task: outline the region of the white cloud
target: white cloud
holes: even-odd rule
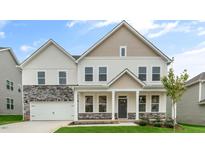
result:
[[[66,27],[71,28],[75,26],[76,24],[88,22],[85,20],[72,20],[74,21],[70,21],[66,23]]]
[[[2,20],[0,20],[0,29],[3,29],[8,23],[8,21]]]
[[[203,47],[187,51],[184,52],[179,54],[174,55],[175,59],[174,62],[174,66],[173,64],[176,73],[179,74],[185,69],[187,69],[188,73],[191,76],[189,77],[193,77],[198,74],[205,71],[204,67],[205,65],[204,56],[205,58],[205,46],[203,46]],[[201,44],[203,44],[202,42]]]
[[[198,32],[198,36],[200,36],[205,35],[205,30],[202,30]]]
[[[166,34],[172,31],[178,26],[179,22],[175,21],[177,22],[172,22],[161,24],[159,27],[162,29],[158,32],[154,33],[149,33],[148,36],[149,38],[153,38],[161,36]]]
[[[39,39],[41,40],[35,41],[30,45],[26,45],[26,44],[20,46],[20,50],[25,53],[29,53],[30,51],[35,50],[41,46],[39,45],[41,45],[47,40],[43,39]]]
[[[33,49],[35,49],[31,46],[27,45],[22,45],[21,47],[20,45],[20,50],[26,53],[32,50]]]
[[[0,39],[1,39],[5,38],[5,32],[0,32]]]

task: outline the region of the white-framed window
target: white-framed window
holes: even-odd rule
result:
[[[106,112],[107,104],[107,96],[99,96],[99,112]]]
[[[138,70],[138,78],[142,81],[146,81],[147,79],[147,67],[142,66],[144,67],[139,67]]]
[[[14,89],[14,83],[8,80],[6,80],[6,86],[8,90],[9,88],[12,92]]]
[[[120,57],[126,57],[127,55],[127,47],[125,46],[120,46]]]
[[[85,112],[93,112],[93,96],[85,96]]]
[[[160,67],[152,67],[152,81],[160,81]]]
[[[139,112],[146,112],[146,95],[140,95],[139,98]]]
[[[39,71],[38,73],[37,71],[38,81],[39,86],[40,85],[44,85],[45,83],[45,72],[43,71]]]
[[[159,95],[152,95],[151,100],[151,112],[159,112],[159,105],[160,99]]]
[[[65,71],[59,71],[59,84],[62,85],[66,85],[67,83],[67,72]]]
[[[99,67],[99,81],[107,81],[107,67]]]
[[[14,108],[14,100],[9,98],[6,98],[6,104],[7,110],[13,110]]]
[[[85,81],[93,81],[93,67],[85,67]]]

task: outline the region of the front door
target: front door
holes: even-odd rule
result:
[[[125,96],[120,96],[118,100],[118,118],[127,118],[127,97]]]

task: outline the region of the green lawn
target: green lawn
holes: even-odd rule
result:
[[[12,123],[19,122],[23,120],[23,116],[21,115],[0,115],[0,125]]]
[[[86,126],[79,127],[81,126],[77,127],[63,127],[57,130],[55,133],[172,133],[174,132],[173,129],[167,128],[163,128],[148,126]],[[205,126],[201,126],[187,125],[183,124],[182,127],[182,129],[178,130],[175,131],[178,133],[205,133]]]

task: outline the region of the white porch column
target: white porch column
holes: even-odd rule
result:
[[[116,119],[115,118],[115,91],[112,91],[112,120]]]
[[[78,121],[78,93],[75,89],[74,92],[74,121]]]
[[[139,120],[139,91],[136,91],[136,120]]]

